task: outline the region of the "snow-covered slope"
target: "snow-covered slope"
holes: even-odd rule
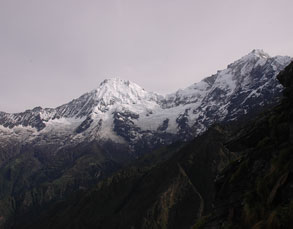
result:
[[[214,122],[234,120],[248,113],[258,110],[265,105],[273,103],[280,95],[281,87],[275,77],[292,59],[288,57],[278,56],[272,57],[260,50],[253,50],[252,52],[231,64],[227,68],[184,89],[165,96],[146,91],[135,83],[117,78],[105,80],[94,90],[66,104],[53,109],[49,108],[44,109],[39,107],[16,114],[8,114],[0,111],[0,141],[2,145],[31,143],[38,145],[54,144],[60,148],[70,144],[77,144],[83,141],[98,141],[102,144],[108,141],[127,145],[131,151],[138,153],[154,148],[162,144],[167,144],[177,140],[187,140],[203,132]]]

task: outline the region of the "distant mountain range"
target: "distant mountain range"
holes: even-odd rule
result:
[[[238,119],[252,112],[256,112],[266,105],[273,104],[279,98],[282,87],[278,82],[275,77],[292,59],[286,56],[271,57],[261,50],[253,50],[252,52],[229,65],[224,69],[209,77],[184,89],[165,96],[146,91],[135,83],[117,78],[104,80],[97,88],[64,105],[54,108],[44,108],[38,107],[21,113],[11,114],[0,112],[0,140],[2,147],[13,144],[55,145],[56,150],[63,147],[75,145],[84,142],[98,141],[100,145],[106,145],[110,142],[116,144],[123,145],[126,151],[134,153],[134,155],[149,151],[159,146],[177,141],[187,141],[202,133],[212,124],[216,122],[225,122]]]

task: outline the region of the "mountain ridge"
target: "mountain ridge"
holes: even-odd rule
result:
[[[148,92],[135,83],[117,78],[104,80],[96,89],[82,95],[78,98],[55,108],[43,108],[39,107],[20,113],[11,114],[0,112],[0,139],[4,142],[14,141],[31,142],[38,140],[39,144],[48,144],[58,138],[65,144],[77,144],[83,141],[97,140],[101,142],[111,141],[128,145],[130,151],[137,152],[142,150],[141,144],[148,151],[159,145],[172,143],[176,140],[187,141],[202,133],[214,122],[224,122],[234,120],[251,112],[259,110],[266,105],[274,103],[280,96],[282,87],[274,77],[293,59],[289,57],[276,56],[272,58],[262,50],[254,50],[236,61],[228,65],[227,68],[184,89],[180,89],[173,93],[163,96],[152,92]],[[27,136],[23,140],[21,136]]]

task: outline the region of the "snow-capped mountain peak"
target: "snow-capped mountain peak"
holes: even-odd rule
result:
[[[113,78],[111,79],[107,79],[100,83],[98,87],[90,92],[83,95],[76,99],[75,99],[68,103],[56,108],[57,112],[61,117],[72,118],[81,118],[86,117],[94,112],[97,113],[101,112],[103,113],[108,111],[114,106],[118,106],[122,107],[126,105],[144,104],[150,101],[156,103],[161,100],[161,96],[152,92],[148,92],[136,84],[130,81],[117,78]]]
[[[261,49],[254,49],[249,53],[232,63],[228,65],[228,68],[234,68],[238,66],[248,65],[252,66],[251,65],[259,64],[261,65],[263,64],[268,60],[274,58],[272,57]]]
[[[252,53],[247,54],[251,56],[252,55],[253,55],[260,58],[270,58],[270,55],[265,52],[261,49],[255,49],[250,52]]]
[[[253,50],[244,56],[242,57],[238,60],[233,63],[252,61],[257,61],[261,59],[265,60],[270,58],[272,57],[261,49],[255,49]]]
[[[105,106],[113,105],[114,103],[125,104],[136,104],[146,100],[151,100],[155,101],[158,100],[159,95],[151,92],[148,92],[138,85],[128,80],[124,80],[119,78],[114,78],[110,79],[107,79],[103,81],[95,91],[95,99],[100,103]]]

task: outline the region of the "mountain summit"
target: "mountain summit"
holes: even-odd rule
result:
[[[255,50],[251,50],[253,51],[247,55],[254,55],[260,58],[270,58],[270,55],[265,52],[261,49],[253,49]]]
[[[102,82],[99,87],[95,90],[96,95],[96,100],[101,101],[103,101],[104,106],[113,105],[114,103],[125,104],[133,104],[142,103],[147,100],[147,101],[152,100],[157,101],[159,98],[159,96],[153,93],[145,91],[145,90],[138,85],[128,80],[124,80],[117,78],[113,78],[111,79],[107,79]]]

